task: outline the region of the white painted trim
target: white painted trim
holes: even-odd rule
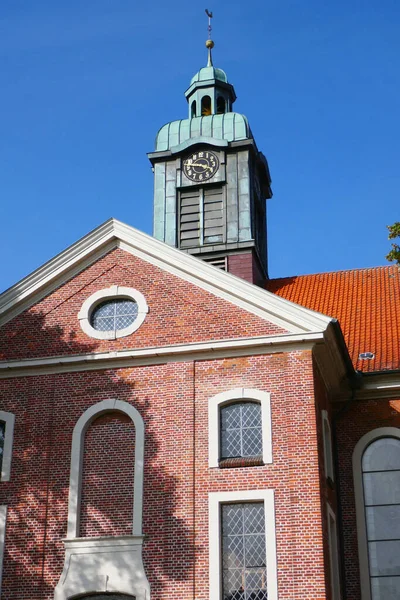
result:
[[[272,463],[272,431],[270,393],[252,388],[236,388],[218,394],[210,398],[208,402],[208,425],[209,447],[209,467],[214,468],[219,466],[220,450],[220,410],[221,406],[243,400],[255,401],[261,404],[262,429],[263,451],[263,461],[266,465]]]
[[[54,593],[54,600],[68,600],[72,598],[86,598],[86,594],[103,594],[116,593],[127,594],[131,598],[138,600],[150,600],[150,586],[145,573],[142,557],[143,536],[113,536],[111,537],[83,538],[69,539],[64,540],[65,548],[65,554],[64,567]]]
[[[209,583],[210,587],[209,600],[221,600],[221,530],[220,505],[226,503],[233,503],[259,501],[264,501],[266,538],[266,556],[268,591],[268,600],[278,600],[277,564],[276,545],[274,491],[271,489],[261,490],[226,492],[213,492],[209,493]]]
[[[0,325],[6,322],[28,306],[38,301],[72,276],[72,272],[77,274],[80,265],[84,268],[99,258],[102,248],[104,254],[114,247],[122,249],[219,297],[293,333],[308,331],[324,331],[333,319],[290,302],[233,275],[216,269],[205,262],[169,246],[114,219],[110,219],[17,284],[0,295]]]
[[[120,400],[110,399],[98,403],[90,407],[81,415],[74,428],[72,441],[69,494],[67,539],[76,539],[79,535],[79,523],[83,457],[84,445],[84,436],[91,422],[102,414],[116,411],[124,413],[133,421],[135,428],[134,487],[133,526],[133,536],[142,536],[142,512],[143,490],[144,446],[144,422],[139,412],[131,405]]]
[[[78,314],[79,323],[83,331],[89,336],[96,339],[111,340],[118,338],[125,337],[136,331],[142,324],[149,310],[146,300],[142,293],[135,289],[116,285],[114,285],[107,289],[98,290],[85,300]],[[111,300],[118,297],[123,298],[128,298],[137,303],[138,311],[137,317],[130,326],[120,330],[114,331],[100,331],[93,328],[90,321],[92,313],[98,304],[106,300]]]
[[[163,364],[170,361],[204,359],[212,359],[257,354],[261,355],[282,352],[311,349],[317,343],[323,342],[324,333],[304,333],[302,334],[287,334],[249,338],[242,338],[154,347],[139,349],[43,358],[3,361],[0,362],[0,378],[47,373],[76,371],[125,366],[136,366],[144,364]]]
[[[0,475],[0,481],[10,481],[11,471],[12,452],[14,432],[15,415],[11,413],[3,411],[0,411],[0,421],[5,422],[5,433],[3,450],[2,463],[2,467]]]
[[[1,596],[1,589],[2,581],[3,565],[5,545],[6,524],[7,516],[7,506],[3,504],[0,508],[0,598]]]
[[[336,516],[328,502],[327,504],[328,526],[328,544],[329,548],[330,570],[331,589],[332,595],[332,600],[341,600],[341,590],[339,568],[339,563],[338,542],[337,531]],[[331,518],[334,524],[334,537],[332,540],[332,534],[329,519]]]
[[[324,467],[325,477],[328,478],[329,477],[333,483],[334,479],[333,452],[332,439],[330,423],[328,413],[325,409],[321,411],[322,425],[323,444],[324,452]]]
[[[374,441],[380,438],[388,437],[392,437],[400,440],[400,429],[392,427],[381,427],[373,430],[364,435],[357,443],[354,449],[352,462],[353,462],[354,493],[355,495],[356,513],[360,576],[361,594],[362,600],[371,600],[368,548],[365,513],[365,506],[363,486],[362,467],[362,456],[367,447]]]

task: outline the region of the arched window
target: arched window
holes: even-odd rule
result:
[[[115,399],[107,399],[91,406],[82,414],[75,425],[72,436],[70,479],[68,510],[67,536],[64,541],[65,547],[64,568],[54,594],[54,600],[69,600],[80,598],[99,600],[147,600],[150,596],[150,588],[143,565],[142,554],[143,535],[142,530],[143,478],[144,460],[144,421],[136,408],[127,402]],[[93,422],[102,417],[112,416],[118,413],[124,415],[132,421],[135,431],[134,447],[129,458],[132,462],[133,482],[132,530],[129,534],[79,537],[81,508],[82,470],[84,463],[85,441],[86,434]],[[118,591],[108,592],[109,588]]]
[[[233,404],[222,406],[220,410],[220,434],[221,438],[220,447],[220,456],[221,460],[231,458],[244,458],[253,457],[262,458],[262,429],[261,406],[259,402],[237,402]]]
[[[203,97],[201,101],[201,112],[202,116],[208,116],[212,114],[211,107],[211,100],[210,96],[203,96]]]
[[[217,99],[217,114],[225,114],[226,110],[226,103],[225,99],[221,96],[220,95]]]
[[[196,117],[197,111],[197,105],[195,100],[194,100],[191,105],[191,116],[192,118]]]
[[[252,388],[237,388],[217,394],[209,399],[209,467],[250,466],[272,463],[271,412],[270,393]]]
[[[363,600],[394,600],[400,598],[400,430],[393,428],[381,428],[369,433],[359,441],[354,451],[353,462],[357,511],[357,519],[362,596]]]

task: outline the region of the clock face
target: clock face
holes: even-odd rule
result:
[[[183,161],[183,169],[187,178],[195,182],[203,182],[213,178],[219,167],[219,161],[217,155],[209,151],[199,151],[199,152],[192,154]]]

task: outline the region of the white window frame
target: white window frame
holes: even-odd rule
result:
[[[3,563],[5,544],[6,523],[7,515],[7,505],[1,505],[0,508],[0,598],[1,596],[2,577],[3,569]]]
[[[357,529],[359,559],[360,575],[361,596],[362,600],[371,600],[370,573],[369,567],[368,548],[366,525],[365,505],[362,469],[362,457],[368,445],[377,439],[387,437],[392,437],[400,440],[400,429],[393,427],[381,427],[373,430],[364,435],[355,446],[353,454],[353,471]]]
[[[119,412],[127,415],[133,422],[135,430],[134,477],[133,517],[133,528],[132,535],[141,536],[142,534],[143,474],[144,464],[144,423],[142,417],[135,407],[123,401],[112,399],[108,399],[93,405],[84,412],[76,423],[73,433],[71,455],[68,514],[67,539],[74,539],[78,537],[79,529],[80,503],[81,495],[84,440],[87,429],[95,418],[110,412]]]
[[[112,340],[130,335],[134,332],[142,325],[149,310],[146,300],[142,293],[133,288],[114,285],[107,289],[100,290],[91,295],[83,304],[78,314],[78,318],[82,329],[87,335],[95,339]],[[90,321],[93,310],[103,301],[126,298],[135,301],[138,307],[138,313],[136,318],[132,324],[126,328],[114,331],[100,331],[93,328]]]
[[[5,422],[5,433],[3,451],[2,462],[2,466],[0,476],[0,482],[10,481],[11,471],[12,452],[14,432],[15,414],[3,411],[0,411],[0,421]]]
[[[222,596],[221,541],[221,505],[231,503],[242,503],[260,501],[264,503],[265,521],[266,549],[266,560],[268,595],[268,600],[278,600],[277,566],[276,549],[275,513],[274,498],[274,490],[270,489],[261,490],[222,492],[209,492],[209,600],[221,600]]]
[[[262,436],[263,451],[262,456],[264,464],[270,464],[273,462],[272,455],[272,434],[271,411],[270,393],[256,389],[250,388],[237,388],[217,394],[209,399],[208,407],[209,425],[208,423],[209,445],[209,468],[219,467],[220,453],[220,408],[227,404],[233,404],[244,400],[249,401],[258,402],[261,406]]]
[[[322,422],[322,433],[323,437],[324,459],[324,467],[325,477],[331,479],[332,482],[334,482],[334,475],[333,454],[332,439],[330,423],[328,412],[325,410],[321,410]]]
[[[327,516],[328,538],[330,569],[330,575],[332,596],[332,600],[341,600],[340,570],[339,565],[339,554],[337,532],[336,516],[329,503],[327,503]],[[330,520],[333,522],[333,529],[332,531]]]

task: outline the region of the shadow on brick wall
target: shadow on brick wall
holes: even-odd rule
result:
[[[8,506],[6,539],[1,600],[51,600],[64,564],[64,545],[62,540],[66,537],[68,493],[72,434],[76,422],[87,408],[105,399],[114,398],[129,402],[137,408],[144,419],[146,428],[145,455],[144,533],[148,536],[144,544],[144,563],[153,598],[160,598],[166,588],[180,590],[181,597],[188,594],[188,589],[191,585],[195,551],[192,523],[189,517],[181,518],[181,501],[178,497],[178,481],[160,458],[160,445],[150,401],[142,387],[139,393],[134,369],[104,370],[69,373],[47,373],[0,379],[0,404],[3,410],[14,413],[16,418],[10,482],[0,482],[0,505]],[[78,343],[73,339],[66,339],[60,326],[43,327],[43,315],[33,315],[31,324],[25,313],[24,326],[27,331],[39,331],[48,345],[55,349],[55,354],[87,354],[95,351],[95,343]],[[21,356],[30,357],[30,344],[35,342],[21,331],[18,334]],[[102,513],[101,501],[92,509],[97,515]]]

